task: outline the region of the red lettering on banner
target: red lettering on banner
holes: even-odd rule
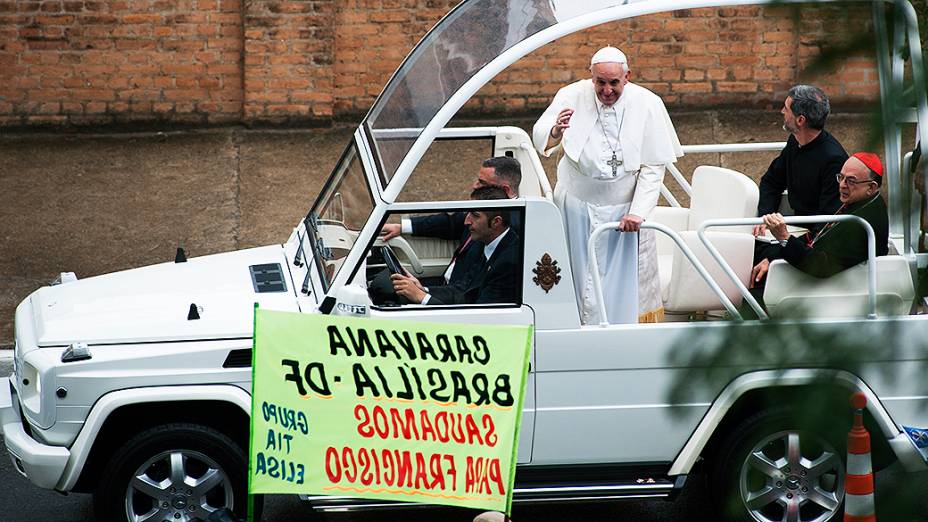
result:
[[[450,454],[417,452],[383,449],[342,447],[340,452],[334,446],[326,449],[326,473],[331,483],[336,484],[340,482],[351,484],[359,483],[364,486],[383,483],[389,486],[402,487],[424,490],[456,490],[457,480],[457,473],[454,456]],[[483,475],[491,469],[484,465]],[[489,484],[484,489],[489,490]]]
[[[467,415],[465,418],[465,422],[466,426],[468,444],[474,445],[474,439],[476,438],[478,444],[482,445],[484,443],[479,430],[476,423],[471,415]]]
[[[393,423],[394,436],[399,438],[400,429],[402,432],[402,437],[407,440],[419,440],[419,434],[416,425],[415,415],[412,409],[408,408],[404,409],[405,415],[405,423],[398,409],[390,408],[390,416]]]
[[[422,440],[429,440],[435,441],[437,437],[432,425],[432,423],[427,411],[425,410],[420,410],[420,421],[422,425],[422,430],[421,432]]]
[[[354,416],[359,422],[357,429],[359,435],[366,438],[374,437],[374,430],[369,425],[370,421],[370,417],[366,407],[359,404],[354,408]]]
[[[429,411],[420,408],[417,413],[414,409],[389,407],[389,412],[380,406],[375,406],[371,412],[364,405],[359,405],[354,408],[354,416],[358,423],[356,430],[363,438],[395,439],[476,445],[493,447],[499,442],[492,416],[486,413],[481,416],[480,422],[470,413],[459,413],[440,411],[431,416]]]
[[[494,495],[493,486],[497,486],[499,496],[505,494],[505,487],[502,481],[500,463],[498,458],[493,458],[477,457],[467,456],[467,464],[465,490],[470,493]]]
[[[482,421],[483,425],[486,430],[485,439],[486,445],[490,447],[495,447],[498,441],[498,437],[495,432],[495,426],[491,414],[483,414]]]
[[[381,439],[385,439],[389,437],[390,432],[386,414],[384,410],[381,406],[376,406],[373,411],[374,428]]]
[[[331,483],[338,483],[341,479],[341,466],[339,462],[338,451],[333,447],[328,447],[326,450],[326,454],[325,458],[326,466],[325,466],[327,475]],[[334,465],[332,464],[334,459]]]

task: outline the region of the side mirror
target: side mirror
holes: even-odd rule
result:
[[[372,303],[366,289],[356,285],[345,285],[338,290],[336,294],[336,303],[333,310],[333,315],[339,316],[356,317],[369,317]]]

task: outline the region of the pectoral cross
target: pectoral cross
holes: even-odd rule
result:
[[[612,173],[613,177],[617,176],[617,170],[619,166],[623,164],[622,160],[617,159],[617,156],[615,152],[612,153],[612,159],[606,162],[608,166],[612,167]]]

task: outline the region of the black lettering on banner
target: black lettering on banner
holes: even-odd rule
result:
[[[416,352],[409,332],[407,331],[400,332],[392,331],[393,337],[400,346],[406,353],[408,359],[413,360],[417,360]]]
[[[362,397],[366,396],[365,389],[370,389],[371,395],[373,397],[380,397],[380,394],[376,385],[367,373],[364,367],[361,363],[354,363],[352,366],[352,373],[356,388],[356,397]]]
[[[455,340],[458,360],[462,363],[466,362],[469,364],[473,364],[472,352],[470,348],[467,344],[466,339],[462,336],[456,335],[454,336]]]
[[[330,354],[333,356],[338,355],[336,350],[343,349],[346,355],[350,356],[351,352],[341,335],[338,329],[335,325],[330,325],[326,328],[329,336]]]
[[[431,398],[439,402],[448,402],[450,398],[450,395],[443,395],[442,393],[447,387],[447,383],[443,373],[438,368],[431,368],[427,370],[427,376],[429,384],[432,388],[430,395]]]
[[[326,378],[324,364],[320,362],[313,362],[306,365],[304,372],[304,376],[306,383],[312,390],[321,395],[326,396],[331,396],[331,392]],[[313,370],[316,370],[317,376],[315,379],[313,376]]]
[[[288,359],[282,359],[281,365],[290,368],[290,372],[284,377],[284,381],[290,381],[296,383],[298,395],[306,396],[306,392],[299,369],[299,361]]]
[[[403,389],[396,394],[397,398],[405,400],[410,400],[414,398],[410,382],[406,371],[409,366],[404,363],[403,365],[397,368],[401,378],[403,382]]]
[[[490,353],[486,342],[484,338],[478,335],[473,336],[474,354],[474,358],[480,365],[486,365],[490,359]]]
[[[460,372],[453,369],[450,373],[453,386],[453,402],[460,402],[463,398],[466,403],[470,403],[471,401],[470,393],[464,375]]]
[[[489,386],[488,379],[486,375],[482,373],[475,373],[472,379],[472,386],[475,397],[473,398],[475,399],[473,404],[477,406],[486,405],[490,405],[490,399],[488,390]]]
[[[390,388],[386,378],[381,370],[379,366],[375,366],[374,370],[379,380],[380,380],[384,395],[389,398],[393,398],[393,394]]]
[[[456,362],[455,357],[448,336],[445,334],[440,334],[436,336],[436,344],[440,353],[442,354],[441,362]]]
[[[436,361],[438,361],[437,355],[428,338],[425,334],[421,332],[417,332],[416,337],[419,348],[420,357],[423,361],[428,357]]]
[[[416,383],[418,394],[420,400],[426,400],[426,395],[423,389],[421,379],[419,375],[418,370],[415,366],[411,367],[411,372]]]
[[[494,402],[500,406],[504,407],[513,405],[514,401],[511,391],[509,375],[505,374],[501,374],[496,378],[495,387],[493,395]]]
[[[389,339],[386,333],[380,329],[375,329],[375,336],[377,340],[379,352],[381,357],[386,357],[387,352],[392,352],[397,359],[401,360],[402,358],[396,348]]]
[[[351,341],[355,351],[355,355],[359,356],[363,356],[367,353],[372,357],[376,357],[376,353],[372,345],[369,337],[367,331],[363,329],[359,329],[355,332],[357,337],[352,332],[351,328],[346,327],[346,330]]]

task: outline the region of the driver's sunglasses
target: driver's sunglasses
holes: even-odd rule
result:
[[[859,184],[868,183],[875,183],[875,181],[869,179],[867,180],[858,180],[855,178],[847,177],[841,173],[836,174],[836,179],[839,185],[842,181],[848,184],[848,186],[853,187]]]

